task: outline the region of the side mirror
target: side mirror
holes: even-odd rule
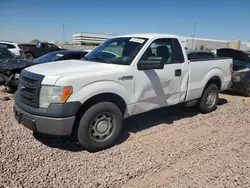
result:
[[[161,57],[156,57],[152,56],[154,57],[148,57],[148,59],[146,60],[140,60],[137,65],[138,70],[146,70],[159,69],[163,69],[164,67],[164,59]]]

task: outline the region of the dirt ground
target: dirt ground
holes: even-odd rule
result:
[[[250,104],[247,99],[235,96],[221,95],[218,109],[212,113],[204,115],[200,114],[193,109],[188,109],[177,106],[154,111],[127,119],[124,126],[124,133],[120,141],[116,146],[101,152],[91,153],[85,151],[71,139],[53,138],[35,135],[15,121],[12,110],[13,104],[13,96],[3,92],[3,88],[0,89],[0,187],[84,187],[137,188],[175,187],[173,188],[204,187],[218,188],[231,187],[250,188]],[[6,95],[10,96],[10,100],[2,100]]]

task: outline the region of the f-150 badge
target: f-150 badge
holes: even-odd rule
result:
[[[133,75],[131,75],[127,76],[119,77],[118,80],[123,80],[121,81],[128,80],[132,80],[133,79]]]

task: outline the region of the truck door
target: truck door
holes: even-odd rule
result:
[[[44,43],[39,43],[36,49],[33,49],[33,50],[35,57],[39,57],[47,53],[46,48],[46,44]]]
[[[150,110],[161,107],[168,106],[176,104],[180,102],[181,97],[185,92],[182,93],[183,89],[183,76],[186,75],[187,69],[184,65],[185,60],[183,54],[182,49],[178,40],[177,39],[165,38],[167,39],[160,38],[162,39],[157,39],[152,42],[142,56],[141,59],[147,59],[148,57],[155,56],[164,58],[165,63],[164,69],[146,70],[141,71],[137,69],[137,66],[135,66],[135,83],[136,105],[135,114]],[[187,79],[185,79],[184,87],[186,87]],[[140,63],[140,60],[137,62]]]

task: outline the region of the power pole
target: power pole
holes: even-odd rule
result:
[[[195,43],[194,39],[195,41],[194,37],[195,38],[196,25],[196,21],[194,24],[194,29],[192,35],[191,33],[192,37],[192,50],[196,49],[195,48],[194,41]]]
[[[63,23],[63,44],[65,44],[65,28]]]

